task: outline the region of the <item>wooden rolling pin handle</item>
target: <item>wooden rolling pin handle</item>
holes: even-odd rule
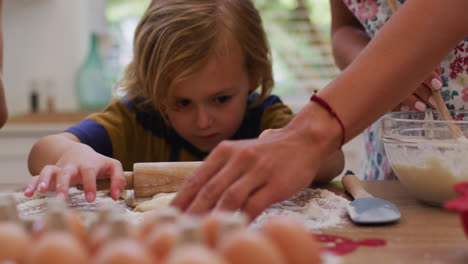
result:
[[[359,179],[353,174],[349,173],[347,173],[343,176],[342,181],[342,183],[347,192],[351,194],[352,195],[354,199],[365,198],[367,198],[374,197],[366,191],[362,186]]]
[[[102,191],[111,189],[110,188],[111,183],[110,179],[99,179],[97,180],[96,181],[96,187],[97,191]],[[133,172],[124,172],[124,176],[126,181],[125,190],[133,189],[134,188],[133,177]],[[76,186],[78,190],[83,190],[83,185],[81,184],[77,184]]]
[[[150,197],[158,193],[177,192],[185,179],[192,175],[200,166],[203,162],[150,162],[146,163],[135,163],[133,167],[134,176],[134,193],[136,198],[145,197]]]

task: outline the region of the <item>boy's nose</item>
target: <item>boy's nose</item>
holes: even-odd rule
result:
[[[197,123],[199,127],[199,128],[204,129],[210,127],[212,123],[213,117],[212,119],[210,112],[205,109],[199,109],[197,115]]]

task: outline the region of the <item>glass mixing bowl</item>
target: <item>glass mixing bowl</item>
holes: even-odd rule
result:
[[[444,121],[438,111],[427,111],[425,112],[395,112],[387,114],[381,119],[382,129],[381,133],[384,144],[385,150],[393,170],[407,190],[416,198],[431,205],[442,206],[445,201],[454,198],[456,194],[453,188],[454,184],[464,181],[468,181],[468,111],[451,111],[454,121]],[[449,126],[457,126],[464,136],[456,137]]]

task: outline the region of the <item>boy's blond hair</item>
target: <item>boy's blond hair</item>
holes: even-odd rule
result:
[[[119,85],[130,100],[140,96],[146,99],[143,103],[152,102],[157,110],[164,113],[168,103],[169,90],[178,83],[194,75],[204,67],[212,55],[229,52],[229,39],[235,39],[245,55],[245,62],[250,77],[257,81],[256,87],[261,87],[260,96],[255,104],[260,102],[270,94],[274,83],[272,73],[271,53],[258,11],[250,0],[153,0],[139,23],[135,32],[134,43],[134,56],[132,61],[128,66]]]

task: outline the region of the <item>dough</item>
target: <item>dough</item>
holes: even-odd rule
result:
[[[460,181],[468,179],[468,172],[465,171],[460,174],[456,174],[450,167],[445,164],[436,156],[428,156],[426,159],[426,167],[421,167],[403,164],[393,164],[393,168],[399,179],[407,188],[412,194],[421,200],[434,205],[442,206],[443,202],[456,196],[455,190],[453,189],[453,185]]]
[[[121,198],[130,206],[134,208],[134,211],[140,212],[144,212],[159,209],[169,205],[172,200],[173,200],[177,193],[176,192],[172,193],[159,193],[149,198],[135,198],[133,190],[126,190],[121,194]]]

